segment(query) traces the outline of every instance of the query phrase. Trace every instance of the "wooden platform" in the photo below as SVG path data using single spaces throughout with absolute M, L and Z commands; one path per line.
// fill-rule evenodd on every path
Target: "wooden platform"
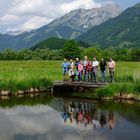
M 87 87 L 91 88 L 89 87 L 97 88 L 102 87 L 107 85 L 107 83 L 98 83 L 84 82 L 76 82 L 78 81 L 73 82 L 67 81 L 68 82 L 59 81 L 55 81 L 53 85 L 54 86 L 72 86 L 77 87 L 78 86 L 83 87 Z
M 83 82 L 76 82 L 78 81 L 73 82 L 67 81 L 68 82 L 59 81 L 55 81 L 53 85 L 53 89 L 54 93 L 55 94 L 59 93 L 58 94 L 66 93 L 70 92 L 68 93 L 77 92 L 82 92 L 93 91 L 97 89 L 98 88 L 99 88 L 103 87 L 107 85 L 107 83 L 99 83 Z

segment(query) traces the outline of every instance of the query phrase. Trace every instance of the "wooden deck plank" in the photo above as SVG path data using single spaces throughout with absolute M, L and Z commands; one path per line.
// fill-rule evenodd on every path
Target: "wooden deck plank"
M 68 82 L 60 81 L 55 81 L 53 84 L 53 94 L 57 96 L 71 96 L 73 92 L 74 93 L 79 93 L 84 92 L 86 93 L 90 91 L 90 92 L 94 92 L 96 89 L 104 87 L 109 83 L 99 83 L 83 82 L 76 82 L 78 81 L 73 82 L 67 81 Z
M 54 82 L 53 86 L 56 87 L 57 86 L 61 86 L 59 87 L 63 86 L 67 86 L 80 87 L 86 87 L 93 88 L 91 87 L 96 88 L 102 87 L 107 85 L 107 83 L 98 83 L 84 82 L 71 82 L 67 81 L 69 82 L 57 81 L 55 82 Z

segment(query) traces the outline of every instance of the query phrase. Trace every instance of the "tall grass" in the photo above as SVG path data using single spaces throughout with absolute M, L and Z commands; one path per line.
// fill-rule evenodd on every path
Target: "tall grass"
M 7 90 L 13 93 L 14 93 L 18 90 L 23 90 L 33 88 L 40 88 L 38 89 L 49 88 L 52 84 L 51 80 L 52 81 L 53 81 L 57 79 L 61 79 L 62 76 L 61 75 L 60 62 L 56 61 L 55 62 L 53 61 L 0 61 L 0 90 Z
M 132 93 L 130 94 L 140 95 L 140 83 L 134 84 L 130 82 L 118 82 L 120 83 L 116 83 L 110 84 L 107 86 L 100 89 L 97 89 L 96 92 L 95 96 L 100 98 L 101 97 L 107 97 L 105 96 L 109 97 L 112 97 L 119 93 L 120 94 L 128 94 Z
M 0 61 L 0 80 L 8 80 L 12 79 L 18 80 L 22 80 L 36 78 L 46 78 L 52 80 L 60 79 L 62 78 L 61 73 L 61 62 L 57 61 Z
M 0 89 L 3 90 L 8 90 L 12 92 L 16 92 L 18 90 L 22 90 L 32 88 L 41 88 L 45 87 L 50 86 L 52 85 L 51 81 L 59 80 L 63 79 L 61 66 L 62 62 L 60 61 L 0 61 Z M 115 80 L 116 82 L 112 84 L 109 84 L 107 87 L 97 90 L 97 93 L 103 95 L 111 95 L 116 93 L 117 92 L 132 93 L 136 93 L 136 94 L 140 93 L 140 62 L 118 62 L 117 65 L 115 75 Z M 107 80 L 109 75 L 107 71 Z M 99 78 L 100 76 L 100 70 L 99 72 Z
M 99 89 L 96 91 L 96 95 L 101 97 L 106 96 L 113 96 L 117 93 L 129 94 L 129 93 L 133 94 L 140 95 L 140 62 L 118 62 L 117 65 L 115 73 L 115 83 L 110 84 L 107 86 L 103 88 Z

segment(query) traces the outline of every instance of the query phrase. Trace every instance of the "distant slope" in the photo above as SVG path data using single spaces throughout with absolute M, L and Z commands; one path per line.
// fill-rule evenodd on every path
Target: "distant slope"
M 88 31 L 84 34 L 79 37 L 78 36 L 78 40 L 81 40 L 90 44 L 98 43 L 99 44 L 103 47 L 115 46 L 124 47 L 140 47 L 140 3 L 135 6 L 130 8 L 129 8 L 122 13 L 117 17 L 109 20 L 102 24 L 98 26 L 94 27 Z
M 47 25 L 44 26 L 38 29 L 28 32 L 23 33 L 16 36 L 9 36 L 10 39 L 6 39 L 8 38 L 4 35 L 0 40 L 0 50 L 8 48 L 10 48 L 18 50 L 31 47 L 31 46 L 35 46 L 39 42 L 51 37 L 56 37 L 66 39 L 71 39 L 75 38 L 88 30 L 94 26 L 102 23 L 113 17 L 118 16 L 121 12 L 121 8 L 117 5 L 113 4 L 109 5 L 111 4 L 99 8 L 87 9 L 80 9 L 72 11 L 59 18 L 56 19 Z
M 31 50 L 41 49 L 48 48 L 53 50 L 54 49 L 59 49 L 63 48 L 63 47 L 66 42 L 66 40 L 53 37 L 48 39 L 47 39 L 37 44 L 33 47 L 31 47 Z
M 15 42 L 14 38 L 11 37 L 11 36 L 4 34 L 6 35 L 0 34 L 0 51 L 5 49 L 6 48 L 14 48 L 14 43 L 12 42 Z

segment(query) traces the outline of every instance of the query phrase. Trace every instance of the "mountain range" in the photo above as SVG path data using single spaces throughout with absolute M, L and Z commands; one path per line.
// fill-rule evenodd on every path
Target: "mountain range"
M 38 43 L 51 37 L 56 37 L 66 39 L 74 39 L 78 37 L 80 35 L 86 32 L 92 28 L 93 27 L 99 25 L 103 23 L 109 19 L 113 18 L 117 16 L 122 12 L 121 7 L 115 4 L 110 4 L 108 5 L 100 7 L 102 8 L 84 9 L 80 9 L 72 11 L 59 18 L 56 19 L 50 23 L 38 29 L 28 32 L 24 32 L 20 34 L 12 36 L 10 32 L 10 35 L 6 34 L 0 34 L 0 50 L 5 50 L 3 49 L 9 48 L 18 50 L 28 48 L 34 46 Z
M 118 16 L 107 21 L 100 25 L 96 26 L 89 30 L 85 33 L 78 37 L 78 40 L 81 40 L 90 44 L 90 45 L 94 44 L 98 44 L 102 47 L 108 47 L 110 46 L 120 48 L 130 48 L 135 47 L 139 48 L 140 44 L 140 3 L 136 5 L 127 9 Z

